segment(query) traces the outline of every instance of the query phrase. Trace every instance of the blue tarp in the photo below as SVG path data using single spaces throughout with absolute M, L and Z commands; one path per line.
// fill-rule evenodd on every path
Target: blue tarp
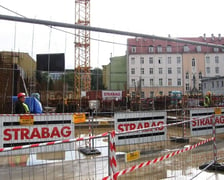
M 28 106 L 30 111 L 30 113 L 42 113 L 43 111 L 42 106 L 39 100 L 38 100 L 34 97 L 26 97 L 25 102 Z M 13 102 L 14 104 L 17 100 L 18 99 L 17 96 L 13 96 L 12 99 L 13 97 Z

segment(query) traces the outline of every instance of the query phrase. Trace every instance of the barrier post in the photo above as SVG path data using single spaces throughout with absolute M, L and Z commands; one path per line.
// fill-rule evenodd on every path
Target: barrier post
M 203 165 L 200 166 L 199 169 L 214 171 L 218 170 L 219 171 L 224 171 L 224 165 L 217 162 L 217 152 L 216 135 L 216 118 L 220 118 L 221 113 L 222 115 L 221 108 L 219 107 L 214 108 L 215 114 L 212 119 L 212 128 L 213 144 L 213 162 L 211 163 L 207 163 Z
M 213 119 L 212 120 L 212 125 L 213 129 L 212 133 L 213 137 L 213 149 L 214 163 L 218 162 L 217 161 L 217 152 L 216 137 L 216 117 L 217 117 L 221 114 L 217 111 L 222 110 L 219 108 L 220 109 L 216 108 L 215 109 L 215 114 Z
M 113 173 L 114 175 L 117 171 L 117 167 L 116 154 L 115 137 L 115 131 L 113 131 L 109 133 L 108 142 L 109 140 L 109 152 L 108 156 L 109 160 L 109 169 L 108 167 L 109 172 L 108 173 L 110 177 L 113 177 Z M 115 179 L 113 178 L 111 179 L 115 180 L 116 178 Z

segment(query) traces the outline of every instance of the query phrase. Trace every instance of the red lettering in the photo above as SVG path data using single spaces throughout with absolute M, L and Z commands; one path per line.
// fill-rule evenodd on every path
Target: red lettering
M 59 131 L 57 127 L 54 127 L 53 129 L 50 137 L 53 138 L 54 136 L 59 137 L 60 137 L 60 135 Z
M 63 127 L 61 130 L 61 135 L 64 137 L 68 137 L 72 134 L 71 133 L 70 127 Z
M 65 126 L 60 129 L 57 128 L 59 127 L 53 127 L 52 131 L 47 127 L 42 127 L 41 129 L 35 128 L 32 129 L 26 128 L 5 129 L 3 132 L 4 136 L 3 139 L 4 141 L 17 140 L 21 140 L 38 139 L 53 138 L 68 137 L 71 135 L 71 131 L 69 126 Z
M 25 139 L 29 139 L 29 129 L 23 128 L 21 130 L 21 140 Z
M 159 127 L 158 130 L 162 131 L 164 128 L 162 125 L 165 123 L 163 121 L 159 121 L 157 124 L 157 126 L 161 126 L 163 127 Z
M 18 131 L 19 133 L 20 129 L 12 129 L 13 132 L 14 130 L 14 140 L 18 140 Z
M 50 137 L 49 128 L 44 127 L 43 129 L 42 127 L 42 138 L 49 138 Z
M 144 128 L 146 128 L 150 127 L 150 124 L 147 122 L 144 123 Z
M 142 123 L 139 123 L 137 127 L 137 129 L 142 129 L 143 128 Z
M 124 131 L 123 126 L 122 128 L 123 124 L 119 124 L 118 126 L 118 130 L 122 132 Z
M 132 123 L 131 125 L 130 123 L 130 130 L 134 130 L 136 127 L 136 125 Z
M 3 141 L 4 139 L 4 141 L 8 141 L 12 139 L 12 135 L 10 133 L 11 129 L 5 129 L 3 133 L 4 135 Z
M 41 137 L 40 132 L 39 134 L 38 128 L 34 128 L 30 137 L 30 139 L 32 139 L 36 137 L 36 138 L 40 139 Z
M 126 131 L 130 130 L 128 128 L 129 124 L 124 124 L 125 128 L 125 132 Z

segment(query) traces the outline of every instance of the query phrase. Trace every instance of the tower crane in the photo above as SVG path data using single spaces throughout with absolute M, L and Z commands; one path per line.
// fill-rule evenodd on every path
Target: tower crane
M 91 88 L 91 83 L 90 62 L 90 32 L 91 31 L 87 30 L 76 29 L 75 32 L 75 50 L 74 79 L 74 95 L 75 99 L 80 99 L 81 97 L 81 91 L 89 91 Z M 90 0 L 75 0 L 75 24 L 81 25 L 90 26 Z

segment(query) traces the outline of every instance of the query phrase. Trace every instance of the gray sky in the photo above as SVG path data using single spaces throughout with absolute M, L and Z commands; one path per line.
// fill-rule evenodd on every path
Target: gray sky
M 224 26 L 222 19 L 224 0 L 137 0 L 91 0 L 91 26 L 146 34 L 167 37 L 169 33 L 173 37 L 198 37 L 206 33 L 207 36 L 211 36 L 212 32 L 216 37 L 220 33 L 224 37 Z M 65 53 L 66 61 L 66 68 L 74 68 L 74 36 L 57 31 L 41 25 L 36 25 L 0 20 L 0 50 L 27 52 L 36 60 L 36 54 L 45 53 Z M 0 5 L 29 18 L 57 21 L 74 24 L 75 19 L 75 0 L 40 0 L 36 1 L 26 0 L 1 0 Z M 91 41 L 91 67 L 99 67 L 109 63 L 110 56 L 120 56 L 125 55 L 126 46 L 116 44 L 120 43 L 126 44 L 126 38 L 118 35 L 99 33 L 91 33 L 92 38 L 112 42 L 108 43 L 97 41 Z M 7 15 L 16 15 L 0 7 L 0 14 Z M 74 32 L 72 29 L 63 29 L 67 31 Z

